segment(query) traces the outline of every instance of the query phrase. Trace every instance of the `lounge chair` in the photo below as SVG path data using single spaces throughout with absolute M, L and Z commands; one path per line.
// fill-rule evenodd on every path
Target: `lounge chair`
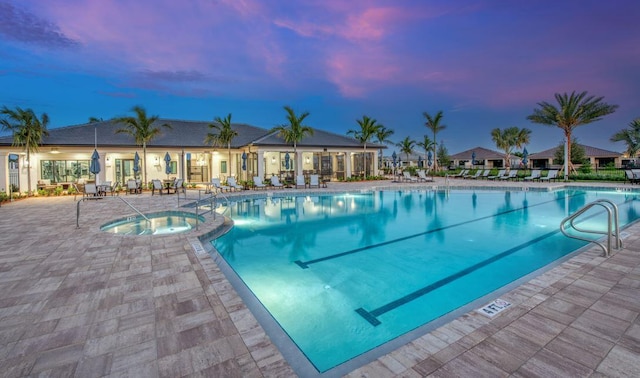
M 549 170 L 546 176 L 542 177 L 539 178 L 540 181 L 547 181 L 551 182 L 551 180 L 557 180 L 558 170 Z
M 313 174 L 309 176 L 309 188 L 310 188 L 314 186 L 320 188 L 320 182 L 319 177 L 317 174 Z
M 518 170 L 513 169 L 515 170 L 510 170 L 508 174 L 503 176 L 499 177 L 500 180 L 508 180 L 513 179 L 517 181 L 517 178 Z
M 498 171 L 497 175 L 491 176 L 487 176 L 487 178 L 488 180 L 492 180 L 499 179 L 505 175 L 506 170 L 502 169 Z
M 261 188 L 264 189 L 268 186 L 267 185 L 263 183 L 263 181 L 261 177 L 255 176 L 253 178 L 253 185 L 255 189 Z
M 284 188 L 284 185 L 280 183 L 279 178 L 276 176 L 274 175 L 270 177 L 271 185 L 272 186 L 276 188 Z
M 175 180 L 173 185 L 169 188 L 167 190 L 168 194 L 171 191 L 176 194 L 180 192 L 186 194 L 186 191 L 183 184 L 184 182 L 184 180 L 179 178 Z
M 300 187 L 301 186 L 304 188 L 306 188 L 307 184 L 306 185 L 305 179 L 303 175 L 297 175 L 296 178 L 296 188 Z
M 462 169 L 458 174 L 452 175 L 449 177 L 456 178 L 461 178 L 466 175 L 468 174 L 469 170 L 467 169 Z
M 227 182 L 228 186 L 235 190 L 244 190 L 244 187 L 238 184 L 237 183 L 234 177 L 231 176 L 227 178 Z
M 159 179 L 155 179 L 153 180 L 152 181 L 152 195 L 155 195 L 156 190 L 161 196 L 163 193 L 163 188 L 164 190 L 163 184 Z
M 483 171 L 479 169 L 473 174 L 468 174 L 463 176 L 463 179 L 467 179 L 467 178 L 471 179 L 475 179 L 479 177 L 482 173 Z
M 524 181 L 532 181 L 539 180 L 541 177 L 541 171 L 539 170 L 532 170 L 531 175 L 523 178 Z
M 226 186 L 221 184 L 221 182 L 219 178 L 212 178 L 211 180 L 211 184 L 213 188 L 217 191 L 223 192 L 224 191 L 230 191 L 230 187 Z
M 417 170 L 418 180 L 424 182 L 430 181 L 434 181 L 433 180 L 432 178 L 427 176 L 428 171 L 419 170 L 418 172 Z
M 97 185 L 94 183 L 89 183 L 84 185 L 83 199 L 84 198 L 95 198 L 99 196 L 99 191 L 98 193 Z
M 474 176 L 468 178 L 475 179 L 481 179 L 489 177 L 490 169 L 486 169 L 483 171 L 478 170 Z
M 403 173 L 404 181 L 415 182 L 419 181 L 418 180 L 418 178 L 411 175 L 409 171 L 403 171 Z

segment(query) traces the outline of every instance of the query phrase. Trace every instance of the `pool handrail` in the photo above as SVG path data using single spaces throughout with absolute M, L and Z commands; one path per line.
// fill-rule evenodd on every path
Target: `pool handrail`
M 132 209 L 146 221 L 149 222 L 151 221 L 142 213 L 130 203 L 122 197 L 120 196 L 113 196 L 109 197 L 105 196 L 100 196 L 102 197 L 84 197 L 81 199 L 77 201 L 76 224 L 76 228 L 79 228 L 80 204 L 80 203 L 85 201 L 86 200 L 93 200 L 98 198 L 101 199 L 108 199 L 110 198 L 115 199 L 115 198 L 119 199 L 129 206 Z
M 560 230 L 567 237 L 585 241 L 596 244 L 603 249 L 605 258 L 611 256 L 611 240 L 614 235 L 615 237 L 615 249 L 622 248 L 622 242 L 620 238 L 619 223 L 618 208 L 615 203 L 607 199 L 599 199 L 584 206 L 579 210 L 563 219 L 560 224 Z M 607 232 L 605 233 L 601 231 L 581 229 L 574 224 L 575 219 L 596 205 L 602 206 L 607 212 Z M 607 246 L 596 240 L 569 234 L 566 230 L 567 221 L 574 230 L 580 232 L 607 235 Z

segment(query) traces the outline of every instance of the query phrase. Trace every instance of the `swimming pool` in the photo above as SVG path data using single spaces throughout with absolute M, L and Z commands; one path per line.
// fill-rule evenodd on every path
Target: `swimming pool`
M 638 218 L 638 194 L 627 192 L 571 190 L 547 191 L 386 191 L 328 196 L 268 198 L 237 202 L 230 207 L 235 226 L 225 235 L 213 241 L 215 248 L 319 372 L 324 372 L 457 309 L 571 253 L 586 244 L 560 235 L 559 223 L 566 216 L 593 200 L 605 198 L 614 201 L 620 207 L 620 224 L 624 225 Z M 584 221 L 604 229 L 601 218 L 586 216 Z
M 196 215 L 190 212 L 178 211 L 165 211 L 156 213 L 146 214 L 146 219 L 139 215 L 116 220 L 101 226 L 101 230 L 105 232 L 128 235 L 159 235 L 180 233 L 189 231 L 195 227 L 198 222 L 204 222 L 205 218 L 199 215 L 196 221 Z

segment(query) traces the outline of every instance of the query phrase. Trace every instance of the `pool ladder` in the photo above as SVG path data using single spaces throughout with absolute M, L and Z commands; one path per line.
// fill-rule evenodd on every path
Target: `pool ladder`
M 584 206 L 573 214 L 565 218 L 561 221 L 560 228 L 561 232 L 567 237 L 594 243 L 601 247 L 603 249 L 605 258 L 611 256 L 612 239 L 615 239 L 615 249 L 622 248 L 622 242 L 620 238 L 618 208 L 616 204 L 609 200 L 605 199 L 599 199 Z M 582 229 L 576 226 L 574 223 L 577 218 L 596 205 L 604 208 L 607 213 L 607 231 L 592 230 Z M 607 244 L 605 245 L 599 241 L 576 235 L 570 235 L 566 230 L 567 224 L 576 231 L 586 233 L 606 235 L 607 237 Z

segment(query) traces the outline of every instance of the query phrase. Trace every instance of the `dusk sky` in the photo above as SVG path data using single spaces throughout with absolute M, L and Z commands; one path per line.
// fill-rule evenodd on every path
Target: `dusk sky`
M 596 123 L 577 128 L 575 135 L 581 143 L 616 151 L 625 151 L 625 144 L 608 142 L 610 137 L 640 115 L 640 0 L 537 0 L 533 1 L 447 0 L 314 0 L 310 1 L 272 0 L 58 0 L 0 1 L 0 106 L 31 108 L 38 114 L 46 112 L 51 119 L 50 128 L 86 123 L 90 117 L 107 118 L 129 115 L 134 104 L 144 106 L 149 114 L 164 118 L 209 121 L 232 112 L 232 121 L 268 128 L 285 123 L 284 104 L 299 112 L 309 111 L 308 126 L 341 134 L 358 127 L 356 120 L 368 115 L 394 131 L 393 142 L 409 136 L 417 141 L 430 132 L 424 125 L 423 111 L 433 114 L 442 109 L 447 128 L 437 135 L 452 154 L 477 146 L 496 149 L 489 132 L 494 128 L 525 127 L 533 130 L 529 153 L 557 146 L 564 138 L 560 129 L 531 123 L 525 119 L 540 101 L 554 102 L 554 92 L 586 91 L 620 107 L 617 112 Z

